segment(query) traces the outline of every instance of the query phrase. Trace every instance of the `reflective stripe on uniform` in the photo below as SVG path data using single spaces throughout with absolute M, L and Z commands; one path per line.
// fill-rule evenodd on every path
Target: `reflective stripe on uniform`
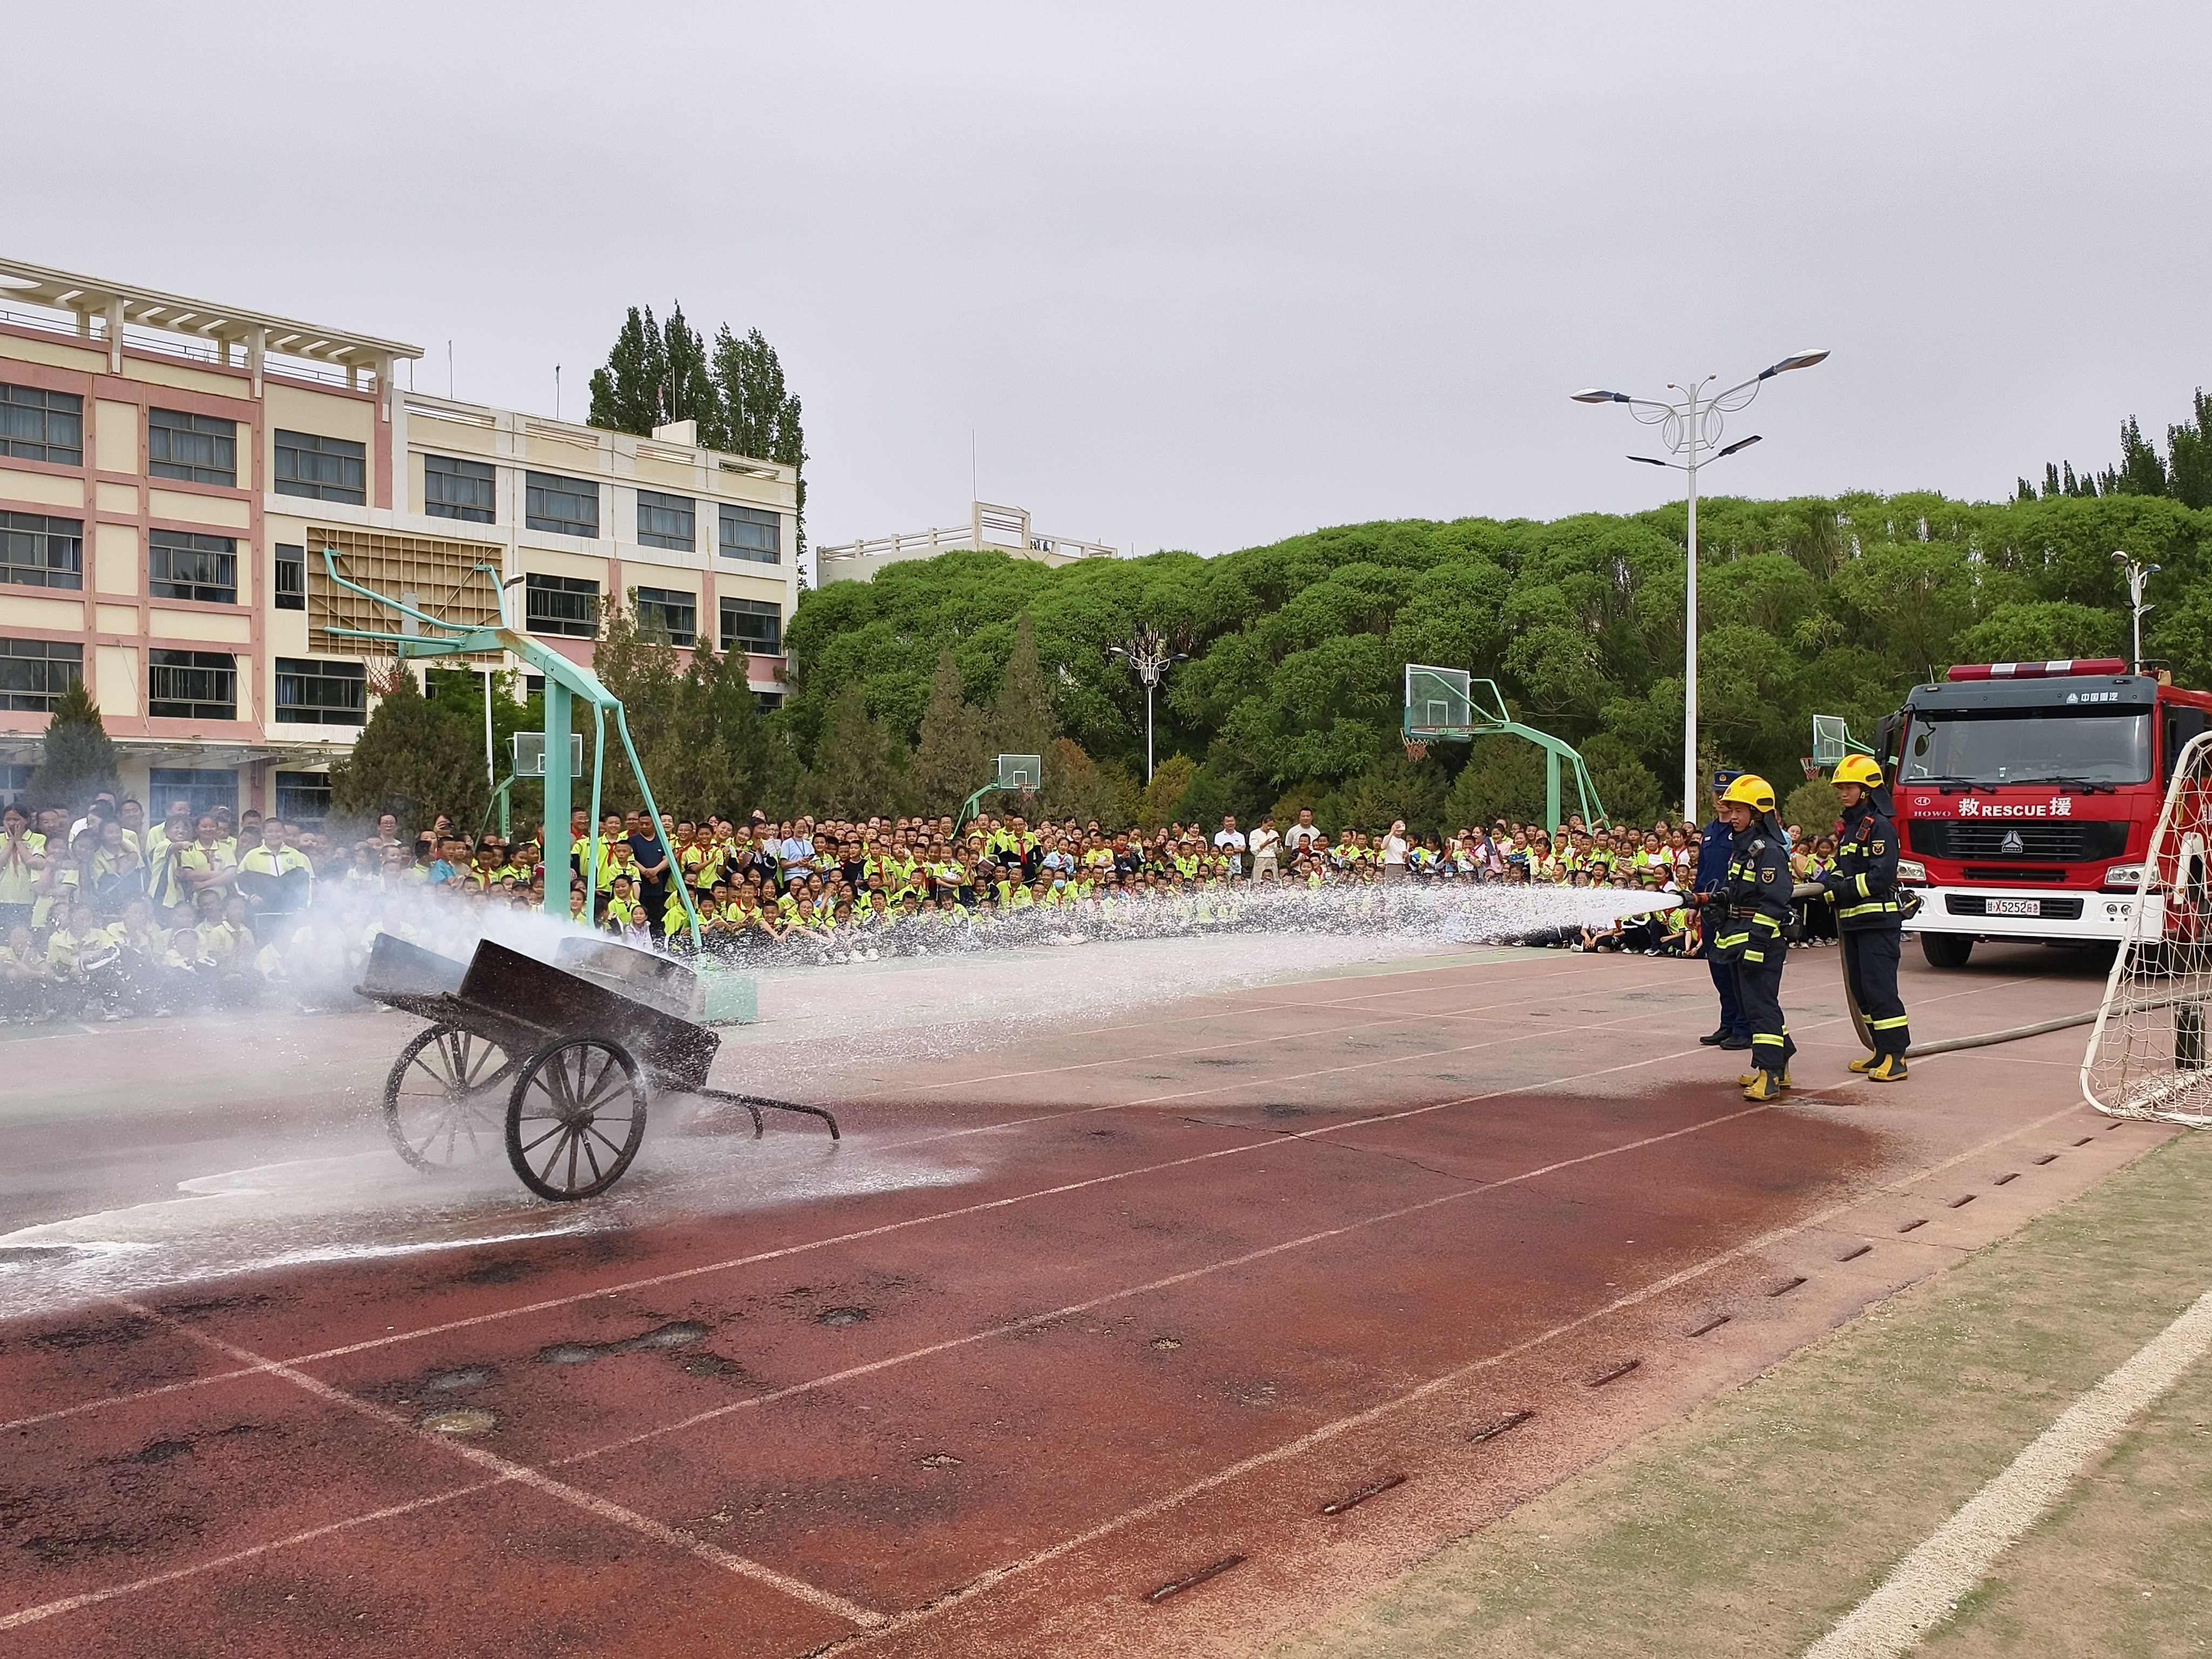
M 1909 1016 L 1901 1015 L 1886 1019 L 1871 1019 L 1867 1022 L 1869 1030 L 1887 1030 L 1905 1026 L 1909 1022 Z
M 1755 1033 L 1753 1037 L 1753 1045 L 1766 1044 L 1775 1046 L 1783 1046 L 1786 1041 L 1786 1034 L 1773 1035 Z
M 1838 911 L 1838 920 L 1846 920 L 1864 915 L 1899 913 L 1899 905 L 1893 900 L 1883 900 L 1865 904 L 1844 908 Z

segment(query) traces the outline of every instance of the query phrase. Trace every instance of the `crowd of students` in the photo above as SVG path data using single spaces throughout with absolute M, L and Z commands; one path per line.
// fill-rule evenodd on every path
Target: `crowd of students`
M 830 962 L 1014 942 L 1038 934 L 1121 935 L 1308 925 L 1322 912 L 1387 928 L 1413 914 L 1398 895 L 1464 885 L 1626 889 L 1651 901 L 1614 926 L 1550 927 L 1534 938 L 1567 949 L 1695 955 L 1700 946 L 1696 908 L 1672 899 L 1695 879 L 1696 830 L 1661 819 L 1647 830 L 1570 821 L 1558 832 L 1504 820 L 1444 836 L 1322 827 L 1304 810 L 1291 823 L 1170 824 L 1147 833 L 1009 813 L 958 824 L 951 817 L 685 821 L 608 813 L 595 839 L 582 811 L 568 826 L 568 915 L 639 946 L 757 963 Z M 176 803 L 151 827 L 138 801 L 101 795 L 80 818 L 56 807 L 8 806 L 0 842 L 0 1018 L 164 1016 L 210 1005 L 250 1005 L 273 993 L 309 1007 L 342 1004 L 379 932 L 433 945 L 483 936 L 505 915 L 544 910 L 547 870 L 538 838 L 468 834 L 442 817 L 410 839 L 389 814 L 359 840 L 342 841 L 277 818 Z M 1792 831 L 1800 880 L 1812 878 L 1835 848 Z M 1807 907 L 1807 938 L 1829 925 L 1826 907 Z

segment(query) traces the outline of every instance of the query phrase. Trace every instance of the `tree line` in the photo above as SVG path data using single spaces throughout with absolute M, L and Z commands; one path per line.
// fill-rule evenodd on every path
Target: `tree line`
M 625 702 L 657 797 L 673 811 L 951 812 L 985 779 L 1000 751 L 1044 757 L 1043 810 L 1124 824 L 1315 808 L 1323 823 L 1442 829 L 1541 811 L 1541 757 L 1515 738 L 1435 745 L 1417 763 L 1399 744 L 1403 669 L 1408 661 L 1465 668 L 1495 683 L 1514 715 L 1577 743 L 1607 809 L 1622 820 L 1679 809 L 1686 513 L 1679 503 L 1639 514 L 1529 520 L 1395 520 L 1329 528 L 1208 559 L 1180 551 L 1051 568 L 991 552 L 951 553 L 806 594 L 787 627 L 788 684 L 781 708 L 763 713 L 747 684 L 744 657 L 672 649 L 617 599 L 604 612 L 597 672 Z M 2160 455 L 2130 418 L 2117 464 L 2097 471 L 2056 466 L 2008 502 L 1969 503 L 1929 493 L 1700 502 L 1700 693 L 1705 763 L 1755 768 L 1787 790 L 1808 751 L 1813 714 L 1841 714 L 1863 738 L 1910 690 L 1955 662 L 2125 654 L 2130 618 L 2114 550 L 2158 563 L 2144 647 L 2185 685 L 2212 686 L 2212 451 L 2202 391 Z M 798 409 L 764 341 L 721 329 L 711 350 L 677 309 L 664 324 L 634 308 L 594 385 L 594 422 L 630 430 L 696 417 L 703 441 L 744 453 L 803 455 Z M 483 805 L 481 682 L 433 673 L 428 699 L 395 685 L 332 784 L 342 807 L 473 814 Z M 1147 626 L 1191 658 L 1170 672 L 1158 705 L 1159 767 L 1145 779 L 1143 688 L 1107 651 Z M 500 701 L 498 736 L 538 725 L 537 704 Z M 634 795 L 626 763 L 610 760 L 609 799 Z

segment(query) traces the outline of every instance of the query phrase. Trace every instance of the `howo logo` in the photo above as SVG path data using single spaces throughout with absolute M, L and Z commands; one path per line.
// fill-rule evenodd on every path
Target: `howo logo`
M 1959 804 L 1959 816 L 1963 818 L 2061 818 L 2071 817 L 2074 803 L 2069 796 L 2055 796 L 2045 803 L 1994 801 L 1984 803 L 1970 794 Z

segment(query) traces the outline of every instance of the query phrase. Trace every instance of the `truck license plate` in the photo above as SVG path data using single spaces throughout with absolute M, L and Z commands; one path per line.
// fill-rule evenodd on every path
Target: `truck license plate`
M 2041 900 L 2032 897 L 1991 897 L 1986 901 L 1985 914 L 1994 915 L 2028 917 L 2039 917 L 2042 913 Z

